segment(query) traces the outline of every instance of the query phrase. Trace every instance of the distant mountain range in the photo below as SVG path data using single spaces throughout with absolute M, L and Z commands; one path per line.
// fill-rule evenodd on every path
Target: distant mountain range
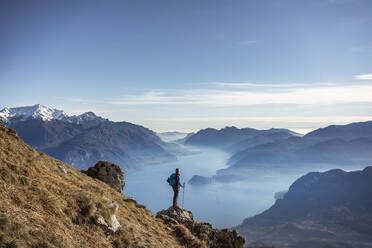
M 362 122 L 336 126 L 331 126 L 313 131 L 302 137 L 289 137 L 284 139 L 266 143 L 256 146 L 250 147 L 235 154 L 229 159 L 229 166 L 236 167 L 264 166 L 268 164 L 275 165 L 302 164 L 317 163 L 340 164 L 360 164 L 372 162 L 372 153 L 370 152 L 372 148 L 372 121 Z
M 175 155 L 182 155 L 188 153 L 178 145 L 162 141 L 154 132 L 144 127 L 126 122 L 113 122 L 98 116 L 91 112 L 84 113 L 80 115 L 69 116 L 63 111 L 50 108 L 38 104 L 36 105 L 27 107 L 5 108 L 0 111 L 0 118 L 8 126 L 14 128 L 25 142 L 42 151 L 58 159 L 79 169 L 86 169 L 90 166 L 94 165 L 98 160 L 108 160 L 121 166 L 125 169 L 134 169 L 149 164 L 173 161 L 177 159 Z
M 87 112 L 77 116 L 76 115 L 70 116 L 68 115 L 62 110 L 53 109 L 39 104 L 35 104 L 37 105 L 30 106 L 10 108 L 7 107 L 0 111 L 0 119 L 4 122 L 8 124 L 21 122 L 30 119 L 38 119 L 44 121 L 48 121 L 57 120 L 64 121 L 75 124 L 80 124 L 86 126 L 92 126 L 109 120 L 101 117 L 97 116 L 92 112 Z
M 240 129 L 233 126 L 218 130 L 211 128 L 203 129 L 192 135 L 185 140 L 185 145 L 201 146 L 217 148 L 225 150 L 232 152 L 242 150 L 247 147 L 251 147 L 252 143 L 260 144 L 263 142 L 269 142 L 273 140 L 277 140 L 279 136 L 272 135 L 279 133 L 285 134 L 285 138 L 292 136 L 300 136 L 302 135 L 287 129 L 279 129 L 259 130 L 251 128 L 244 128 Z M 256 136 L 260 135 L 261 141 L 259 137 Z
M 264 243 L 278 248 L 285 247 L 298 248 L 317 247 L 321 248 L 325 247 L 366 248 L 372 246 L 372 167 L 367 167 L 361 171 L 346 172 L 338 169 L 328 171 L 323 173 L 313 172 L 301 177 L 292 184 L 288 192 L 278 199 L 272 207 L 260 214 L 246 219 L 237 228 L 240 234 L 246 237 L 247 243 Z
M 190 183 L 198 183 L 218 181 L 232 181 L 245 179 L 246 169 L 267 168 L 265 169 L 286 168 L 310 167 L 315 164 L 318 165 L 330 164 L 336 167 L 352 165 L 361 165 L 372 164 L 372 121 L 353 123 L 346 125 L 334 125 L 319 129 L 302 136 L 285 129 L 256 130 L 254 129 L 239 129 L 232 127 L 219 130 L 203 130 L 185 140 L 186 144 L 200 145 L 219 148 L 230 153 L 231 155 L 227 162 L 228 168 L 218 171 L 216 175 L 211 178 L 212 180 L 199 177 L 193 178 Z

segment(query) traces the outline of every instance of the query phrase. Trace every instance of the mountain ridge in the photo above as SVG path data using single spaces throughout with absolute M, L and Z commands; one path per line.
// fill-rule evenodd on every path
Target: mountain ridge
M 26 106 L 10 108 L 8 106 L 0 111 L 0 118 L 7 124 L 15 121 L 16 122 L 24 121 L 31 118 L 34 119 L 40 119 L 44 121 L 60 120 L 65 121 L 72 123 L 79 124 L 83 124 L 87 122 L 93 122 L 91 121 L 100 122 L 104 122 L 109 120 L 105 119 L 96 115 L 92 112 L 86 112 L 82 114 L 78 115 L 68 115 L 62 110 L 54 109 L 40 104 L 36 104 L 32 106 Z
M 267 210 L 260 214 L 246 219 L 237 227 L 240 234 L 246 237 L 249 242 L 261 242 L 275 245 L 275 247 L 303 247 L 315 241 L 318 245 L 309 247 L 372 247 L 372 200 L 370 196 L 372 192 L 372 165 L 361 170 L 348 172 L 340 169 L 335 169 L 324 172 L 311 172 L 297 179 L 290 187 L 288 191 Z
M 219 147 L 226 151 L 227 150 L 231 155 L 227 162 L 228 167 L 217 171 L 215 175 L 207 177 L 200 176 L 194 177 L 191 183 L 200 184 L 214 182 L 230 182 L 248 179 L 252 169 L 265 169 L 278 170 L 290 172 L 294 168 L 311 168 L 315 166 L 319 168 L 326 165 L 333 167 L 341 167 L 345 168 L 349 166 L 372 164 L 372 121 L 365 122 L 359 122 L 342 125 L 331 125 L 327 127 L 318 129 L 304 136 L 296 136 L 289 133 L 276 132 L 272 133 L 263 131 L 248 138 L 241 138 L 242 140 L 229 146 L 220 145 Z
M 252 128 L 242 128 L 240 129 L 234 126 L 227 126 L 220 129 L 208 128 L 200 130 L 194 134 L 188 137 L 183 143 L 187 145 L 200 146 L 204 146 L 216 148 L 229 151 L 233 150 L 234 144 L 238 144 L 239 142 L 243 142 L 248 139 L 252 139 L 254 137 L 258 135 L 268 135 L 276 133 L 286 133 L 290 136 L 300 136 L 302 135 L 287 129 L 283 129 L 273 128 L 265 130 L 260 130 Z
M 38 104 L 33 106 L 13 108 L 6 108 L 1 111 L 0 117 L 9 127 L 14 128 L 25 142 L 46 153 L 54 157 L 74 166 L 79 169 L 86 169 L 94 164 L 97 160 L 109 160 L 120 165 L 123 169 L 128 170 L 138 169 L 146 165 L 173 161 L 177 160 L 177 156 L 181 156 L 189 153 L 186 149 L 176 144 L 168 143 L 163 141 L 151 130 L 145 127 L 127 122 L 113 122 L 98 116 L 91 112 L 87 112 L 80 115 L 68 116 L 64 111 L 53 109 Z

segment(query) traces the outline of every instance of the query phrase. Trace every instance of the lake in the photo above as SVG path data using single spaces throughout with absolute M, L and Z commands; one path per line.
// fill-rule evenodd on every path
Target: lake
M 216 183 L 199 186 L 186 184 L 185 191 L 181 188 L 178 200 L 178 204 L 182 206 L 183 192 L 184 194 L 184 208 L 192 211 L 196 220 L 200 222 L 209 222 L 215 227 L 220 228 L 231 227 L 240 224 L 247 217 L 258 214 L 267 209 L 275 202 L 274 196 L 275 192 L 286 190 L 296 179 L 310 171 L 323 171 L 329 169 L 324 166 L 320 168 L 298 169 L 293 169 L 290 173 L 286 173 L 264 169 L 261 171 L 255 171 L 256 174 L 248 180 L 232 183 Z M 140 170 L 125 174 L 125 183 L 124 194 L 135 199 L 152 211 L 155 215 L 157 211 L 168 208 L 172 203 L 173 191 L 165 180 L 174 172 L 175 168 L 180 168 L 181 174 L 181 182 L 187 182 L 193 175 L 197 174 L 203 176 L 211 176 L 215 174 L 216 170 L 226 168 L 226 162 L 230 155 L 219 150 L 199 148 L 200 153 L 192 155 L 180 157 L 177 161 L 164 164 L 147 166 Z

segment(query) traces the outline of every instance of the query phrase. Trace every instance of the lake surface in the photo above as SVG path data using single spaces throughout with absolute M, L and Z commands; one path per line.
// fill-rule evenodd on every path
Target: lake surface
M 239 224 L 247 217 L 258 214 L 267 209 L 275 202 L 274 196 L 275 192 L 286 190 L 296 179 L 310 171 L 324 171 L 330 168 L 324 167 L 320 168 L 298 169 L 294 169 L 289 173 L 277 172 L 270 170 L 255 171 L 256 175 L 249 180 L 232 183 L 215 183 L 201 186 L 197 186 L 186 184 L 185 193 L 181 188 L 178 200 L 178 204 L 182 206 L 183 192 L 184 194 L 184 208 L 192 211 L 196 220 L 202 222 L 208 222 L 219 228 L 231 227 Z M 183 157 L 179 157 L 178 161 L 159 165 L 147 166 L 141 170 L 128 173 L 125 176 L 125 183 L 124 194 L 128 196 L 133 197 L 140 203 L 144 205 L 154 213 L 167 208 L 172 205 L 173 190 L 165 180 L 174 172 L 175 168 L 180 168 L 181 172 L 181 182 L 186 182 L 195 174 L 203 176 L 211 176 L 215 174 L 216 170 L 226 168 L 225 162 L 229 158 L 228 154 L 218 150 L 199 148 L 200 153 Z

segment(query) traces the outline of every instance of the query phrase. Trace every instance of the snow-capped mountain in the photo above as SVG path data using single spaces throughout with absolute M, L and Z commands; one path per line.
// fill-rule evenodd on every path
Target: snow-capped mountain
M 10 123 L 24 121 L 28 119 L 40 119 L 44 121 L 59 120 L 66 121 L 72 123 L 79 124 L 83 124 L 89 122 L 94 122 L 97 124 L 101 122 L 107 121 L 108 120 L 96 115 L 92 112 L 87 112 L 80 115 L 76 115 L 70 116 L 66 114 L 63 110 L 54 109 L 40 104 L 37 104 L 33 106 L 29 106 L 10 108 L 7 107 L 0 111 L 0 119 L 9 124 Z
M 84 114 L 78 115 L 69 116 L 67 119 L 68 122 L 76 124 L 79 124 L 91 126 L 99 124 L 103 122 L 105 122 L 109 121 L 109 120 L 96 115 L 92 112 L 85 112 Z
M 50 108 L 39 104 L 37 104 L 33 106 L 30 106 L 10 108 L 7 107 L 0 111 L 0 119 L 2 119 L 5 123 L 9 122 L 13 119 L 17 119 L 19 121 L 23 121 L 30 118 L 39 119 L 41 119 L 45 121 L 49 121 L 55 119 L 62 120 L 68 118 L 68 116 L 64 111 Z
M 69 116 L 64 111 L 51 108 L 38 104 L 33 106 L 12 108 L 5 108 L 0 111 L 0 120 L 3 120 L 7 126 L 17 131 L 19 137 L 28 144 L 34 147 L 38 150 L 73 166 L 78 169 L 86 169 L 100 160 L 107 160 L 116 163 L 126 170 L 139 168 L 145 165 L 150 164 L 163 163 L 176 160 L 176 155 L 182 155 L 187 153 L 183 149 L 175 144 L 167 143 L 161 140 L 153 131 L 141 126 L 126 122 L 113 122 L 98 116 L 92 112 L 88 112 L 78 115 Z

